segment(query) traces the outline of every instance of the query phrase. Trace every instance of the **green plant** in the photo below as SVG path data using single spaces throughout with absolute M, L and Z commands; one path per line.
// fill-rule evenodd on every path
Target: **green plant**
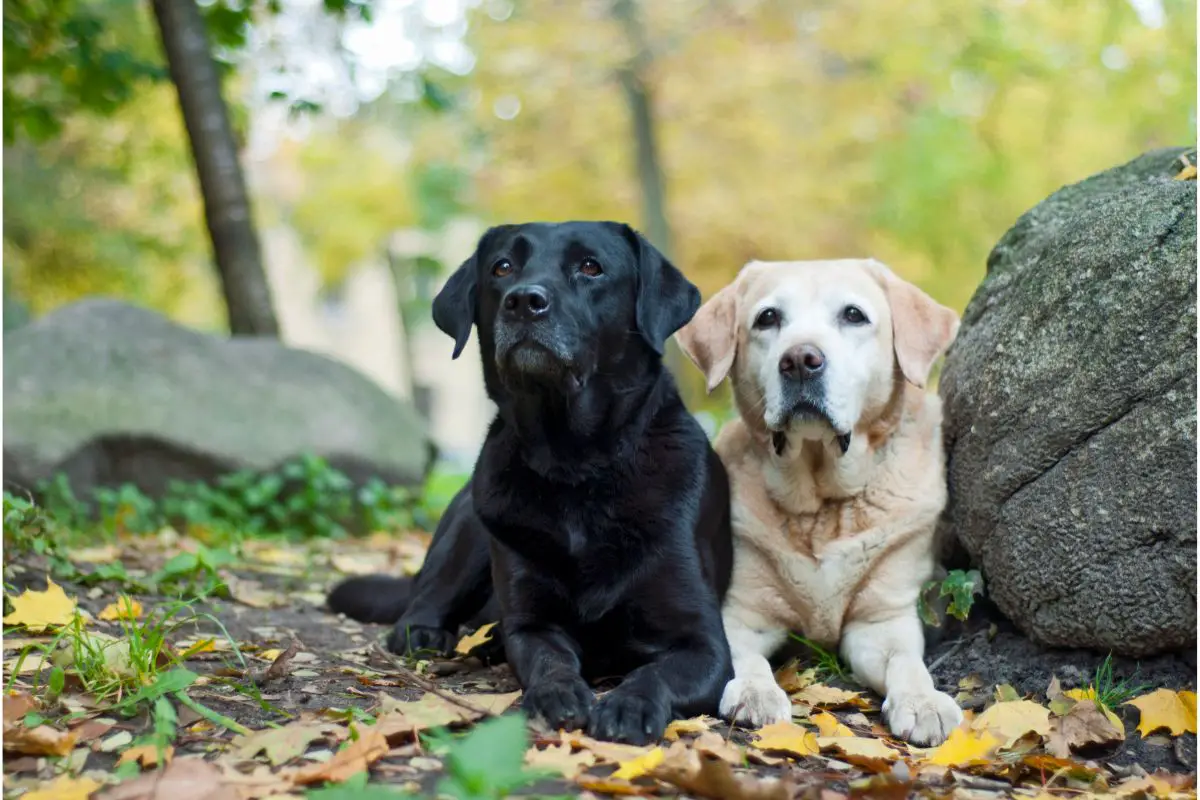
M 943 620 L 937 608 L 940 598 L 950 598 L 944 612 L 961 621 L 966 620 L 973 605 L 975 595 L 983 595 L 984 585 L 981 573 L 977 570 L 950 570 L 943 580 L 930 580 L 923 587 L 918 599 L 918 612 L 923 622 L 934 627 L 940 627 Z
M 800 635 L 792 633 L 791 638 L 803 645 L 810 651 L 818 677 L 825 680 L 835 678 L 847 682 L 853 682 L 853 677 L 850 671 L 837 654 Z
M 1097 667 L 1088 685 L 1089 692 L 1098 704 L 1112 710 L 1123 703 L 1149 690 L 1152 685 L 1142 683 L 1136 684 L 1132 682 L 1136 675 L 1136 669 L 1133 677 L 1126 679 L 1116 679 L 1113 672 L 1112 657 L 1111 651 Z
M 235 560 L 235 555 L 228 550 L 210 548 L 203 544 L 199 544 L 195 552 L 182 552 L 172 557 L 149 579 L 151 584 L 168 594 L 183 595 L 201 597 L 226 594 L 227 590 L 219 572 L 219 568 Z
M 543 773 L 527 769 L 524 764 L 524 755 L 529 745 L 525 714 L 517 713 L 486 720 L 461 737 L 452 738 L 446 734 L 429 736 L 425 738 L 433 750 L 444 753 L 446 775 L 437 785 L 438 794 L 461 800 L 492 800 L 505 797 L 514 790 L 531 784 L 546 777 Z

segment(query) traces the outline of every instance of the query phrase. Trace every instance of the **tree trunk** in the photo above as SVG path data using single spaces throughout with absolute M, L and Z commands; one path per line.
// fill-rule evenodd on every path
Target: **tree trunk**
M 151 0 L 171 77 L 175 85 L 198 176 L 215 260 L 227 306 L 230 332 L 236 336 L 279 336 L 279 329 L 262 261 L 261 250 L 253 224 L 249 199 L 227 108 L 221 94 L 220 78 L 210 50 L 206 27 L 195 0 Z

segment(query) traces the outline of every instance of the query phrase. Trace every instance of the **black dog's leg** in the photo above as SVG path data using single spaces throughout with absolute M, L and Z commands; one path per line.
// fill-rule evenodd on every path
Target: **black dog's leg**
M 423 565 L 415 580 L 411 599 L 404 613 L 396 623 L 388 642 L 389 649 L 400 654 L 428 651 L 451 653 L 456 643 L 459 626 L 480 612 L 492 595 L 489 535 L 473 510 L 469 482 L 452 501 L 438 527 Z
M 709 631 L 697 620 L 698 633 L 674 644 L 653 661 L 630 672 L 619 686 L 601 699 L 594 709 L 589 720 L 588 733 L 597 738 L 643 745 L 661 736 L 667 724 L 674 718 L 685 718 L 704 713 L 715 713 L 725 684 L 733 677 L 730 653 L 721 630 Z
M 505 619 L 505 647 L 508 661 L 523 688 L 522 707 L 531 717 L 541 717 L 551 728 L 580 729 L 586 724 L 595 701 L 593 693 L 582 677 L 579 644 L 560 628 L 531 619 L 518 621 L 510 616 Z

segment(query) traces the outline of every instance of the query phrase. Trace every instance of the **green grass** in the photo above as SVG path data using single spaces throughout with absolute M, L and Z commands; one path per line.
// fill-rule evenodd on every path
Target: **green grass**
M 811 665 L 816 671 L 817 678 L 824 681 L 836 678 L 842 681 L 853 683 L 854 679 L 850 670 L 841 660 L 837 654 L 800 635 L 792 633 L 791 638 L 806 647 L 810 653 Z
M 1118 679 L 1114 676 L 1112 664 L 1112 656 L 1110 652 L 1096 669 L 1088 686 L 1096 698 L 1097 703 L 1111 710 L 1151 688 L 1150 684 L 1135 684 L 1132 679 L 1136 677 L 1136 670 L 1134 676 L 1128 679 Z

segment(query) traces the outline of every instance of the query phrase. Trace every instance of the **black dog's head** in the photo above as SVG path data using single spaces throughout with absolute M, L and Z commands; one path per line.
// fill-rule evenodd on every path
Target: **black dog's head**
M 463 351 L 473 325 L 478 326 L 486 381 L 493 398 L 501 388 L 513 394 L 544 394 L 548 391 L 569 396 L 583 391 L 596 375 L 618 375 L 639 362 L 659 361 L 667 338 L 691 319 L 700 305 L 699 291 L 664 256 L 628 225 L 610 222 L 563 222 L 497 226 L 485 232 L 474 254 L 453 274 L 433 302 L 433 318 L 439 329 L 455 339 L 454 358 Z

